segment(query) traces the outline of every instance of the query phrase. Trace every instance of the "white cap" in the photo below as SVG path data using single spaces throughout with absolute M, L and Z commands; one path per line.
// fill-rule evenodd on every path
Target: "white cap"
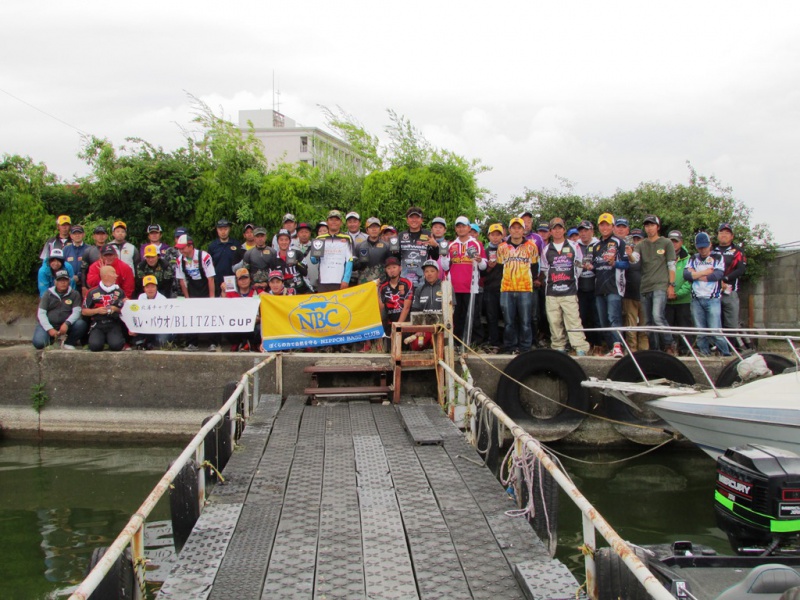
M 353 211 L 346 213 L 345 221 L 351 218 L 354 218 L 360 221 L 360 216 L 357 212 Z
M 460 225 L 458 224 L 470 226 L 470 222 L 468 218 L 464 216 L 460 216 L 455 220 L 455 225 Z

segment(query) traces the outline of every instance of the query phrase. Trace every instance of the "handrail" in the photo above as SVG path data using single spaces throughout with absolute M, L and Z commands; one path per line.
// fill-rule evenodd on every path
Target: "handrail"
M 134 544 L 134 563 L 142 582 L 144 575 L 144 569 L 140 559 L 143 558 L 143 530 L 146 519 L 158 502 L 167 491 L 175 478 L 184 466 L 203 445 L 207 434 L 229 413 L 249 383 L 249 378 L 257 373 L 262 368 L 276 359 L 276 353 L 271 355 L 243 374 L 231 396 L 198 432 L 163 476 L 129 521 L 98 563 L 69 598 L 69 600 L 85 600 L 94 591 L 129 544 Z
M 674 598 L 637 556 L 633 550 L 598 512 L 572 482 L 550 458 L 535 439 L 506 415 L 500 407 L 484 393 L 459 376 L 454 370 L 443 361 L 439 362 L 447 374 L 496 417 L 513 435 L 516 441 L 521 443 L 538 458 L 559 485 L 582 512 L 585 526 L 587 522 L 599 531 L 651 596 L 657 600 L 674 600 Z M 587 583 L 587 592 L 590 598 L 597 599 L 597 587 L 594 572 L 594 561 L 593 556 L 595 548 L 591 547 L 586 557 Z M 594 528 L 589 536 L 591 541 L 586 542 L 586 546 L 593 546 Z

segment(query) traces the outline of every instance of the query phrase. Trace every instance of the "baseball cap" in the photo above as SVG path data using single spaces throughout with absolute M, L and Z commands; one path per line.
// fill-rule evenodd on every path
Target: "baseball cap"
M 470 225 L 470 223 L 467 217 L 463 216 L 460 216 L 456 219 L 455 224 L 456 226 L 461 225 L 471 226 Z
M 614 223 L 614 218 L 612 214 L 607 212 L 602 214 L 601 214 L 599 218 L 598 219 L 598 224 L 605 223 L 613 225 Z
M 578 230 L 585 229 L 593 229 L 593 224 L 588 220 L 584 220 L 579 223 L 579 224 L 577 228 Z
M 158 224 L 151 224 L 153 225 L 149 225 L 147 229 L 147 233 L 156 232 L 162 232 L 162 227 Z
M 733 233 L 733 229 L 731 224 L 726 222 L 724 223 L 720 223 L 720 224 L 717 231 L 727 230 Z
M 247 268 L 241 267 L 243 268 L 240 268 L 235 271 L 235 275 L 237 279 L 245 276 L 249 277 L 249 271 Z
M 283 275 L 281 271 L 277 270 L 273 270 L 269 272 L 269 277 L 268 275 L 269 280 L 276 279 L 276 278 L 281 280 L 282 282 L 283 278 Z
M 243 231 L 245 231 L 248 229 L 255 229 L 255 225 L 251 223 L 248 223 L 244 225 Z
M 551 220 L 549 225 L 551 229 L 559 225 L 563 228 L 565 228 L 565 224 L 563 220 L 563 219 L 556 217 L 552 219 Z
M 56 280 L 61 279 L 70 279 L 70 276 L 67 270 L 63 269 L 56 271 L 55 278 Z
M 479 225 L 476 223 L 471 223 L 470 226 L 471 229 L 479 233 L 480 233 L 480 225 Z
M 427 267 L 432 267 L 437 269 L 438 272 L 439 268 L 439 264 L 436 262 L 438 261 L 431 260 L 425 260 L 427 261 L 423 262 L 422 267 L 423 269 Z
M 188 234 L 188 230 L 186 228 L 182 227 L 178 227 L 175 231 L 174 236 L 176 238 L 180 237 L 182 235 Z
M 360 221 L 360 214 L 354 211 L 351 211 L 346 214 L 345 220 L 347 220 L 351 218 L 354 218 Z
M 414 215 L 420 216 L 421 217 L 423 216 L 423 212 L 421 208 L 420 207 L 412 206 L 407 209 L 406 217 L 407 216 L 408 217 Z
M 521 225 L 524 229 L 524 223 L 522 219 L 518 217 L 514 218 L 512 218 L 509 223 L 509 227 L 512 225 L 516 224 Z M 491 233 L 491 228 L 490 231 Z
M 397 230 L 395 227 L 389 224 L 385 224 L 381 226 L 381 234 L 385 231 L 391 231 L 396 232 Z
M 367 219 L 366 224 L 367 227 L 374 225 L 381 226 L 380 219 L 376 217 L 371 217 Z
M 142 282 L 142 286 L 146 286 L 150 284 L 157 285 L 158 283 L 157 278 L 153 275 L 147 275 L 143 278 Z
M 531 212 L 532 211 L 526 210 L 519 215 L 519 218 L 522 218 L 526 216 L 533 218 L 533 213 Z
M 642 238 L 644 237 L 643 232 L 640 228 L 635 228 L 631 230 L 630 235 L 633 237 L 637 237 Z
M 287 229 L 281 229 L 276 233 L 276 238 L 278 238 L 282 236 L 285 236 L 291 238 L 291 235 Z
M 296 219 L 294 215 L 290 213 L 286 213 L 283 217 L 282 223 L 283 222 L 288 222 L 286 221 L 296 222 Z
M 316 226 L 316 231 L 320 231 L 318 230 L 322 227 L 327 227 L 327 222 L 325 221 L 320 221 Z
M 446 221 L 443 217 L 436 217 L 432 219 L 431 224 L 431 225 L 436 224 L 440 224 L 446 227 L 447 226 Z
M 617 217 L 615 220 L 615 225 L 620 226 L 629 226 L 629 220 L 623 217 Z
M 335 209 L 330 211 L 329 212 L 327 216 L 328 219 L 333 218 L 338 218 L 339 220 L 343 219 L 340 211 Z
M 127 231 L 127 226 L 125 222 L 121 220 L 120 220 L 113 222 L 112 230 L 113 230 L 120 227 L 126 229 Z
M 537 228 L 537 231 L 549 231 L 550 227 L 549 223 L 543 223 L 539 223 L 539 224 Z
M 710 247 L 711 244 L 709 235 L 705 232 L 701 232 L 696 235 L 695 240 L 695 247 L 699 249 L 699 248 L 703 248 Z
M 490 225 L 488 229 L 488 233 L 498 232 L 502 234 L 504 233 L 502 224 L 498 223 L 495 223 Z M 516 218 L 511 220 L 511 224 L 517 223 L 522 220 Z
M 57 219 L 57 225 L 70 224 L 71 224 L 71 219 L 69 215 L 60 215 Z
M 267 236 L 267 232 L 265 228 L 261 227 L 258 227 L 254 229 L 254 236 L 263 235 Z
M 218 220 L 216 224 L 216 227 L 229 227 L 231 226 L 231 222 L 227 219 L 225 218 L 221 218 L 223 219 Z
M 175 249 L 181 249 L 193 244 L 193 239 L 186 234 L 180 236 L 175 245 Z
M 579 232 L 577 228 L 570 228 L 567 232 L 567 237 L 569 237 L 573 235 L 579 235 Z
M 51 250 L 49 255 L 48 260 L 55 258 L 63 261 L 64 256 L 63 253 L 62 249 L 56 248 L 55 248 Z
M 646 215 L 643 220 L 643 224 L 652 223 L 657 224 L 655 225 L 660 225 L 660 221 L 658 217 L 654 215 L 650 214 L 651 215 Z
M 673 230 L 669 232 L 667 237 L 671 239 L 676 239 L 682 241 L 683 241 L 683 237 L 681 232 L 678 230 Z
M 311 230 L 311 226 L 307 223 L 306 222 L 302 222 L 298 224 L 296 229 L 298 230 L 303 229 Z
M 71 233 L 84 233 L 84 227 L 81 225 L 73 225 L 71 229 Z
M 400 265 L 400 261 L 395 257 L 391 256 L 387 258 L 385 262 L 385 266 L 396 265 Z
M 152 244 L 146 246 L 144 252 L 144 256 L 147 257 L 155 257 L 159 255 L 158 250 L 156 246 Z
M 104 233 L 102 234 L 107 234 L 107 229 L 103 226 L 96 226 L 93 231 L 93 234 Z
M 104 255 L 116 255 L 117 253 L 114 247 L 110 244 L 106 244 L 105 246 L 104 244 L 101 254 Z

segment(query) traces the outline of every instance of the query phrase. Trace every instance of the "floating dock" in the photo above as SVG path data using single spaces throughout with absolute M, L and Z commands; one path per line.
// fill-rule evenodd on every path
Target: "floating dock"
M 216 484 L 168 580 L 162 585 L 158 598 L 253 600 L 263 598 L 316 599 L 350 598 L 491 599 L 574 599 L 580 585 L 563 564 L 552 558 L 525 518 L 507 516 L 506 511 L 518 508 L 472 446 L 432 399 L 407 400 L 395 405 L 353 401 L 308 406 L 306 396 L 290 396 L 283 402 L 277 395 L 264 395 L 242 434 L 239 445 L 224 470 L 225 484 Z

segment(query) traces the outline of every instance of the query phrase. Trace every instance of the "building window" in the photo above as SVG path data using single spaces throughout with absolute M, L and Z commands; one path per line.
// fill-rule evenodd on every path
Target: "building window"
M 303 152 L 308 152 L 308 137 L 306 136 L 301 136 L 300 139 L 300 151 Z

